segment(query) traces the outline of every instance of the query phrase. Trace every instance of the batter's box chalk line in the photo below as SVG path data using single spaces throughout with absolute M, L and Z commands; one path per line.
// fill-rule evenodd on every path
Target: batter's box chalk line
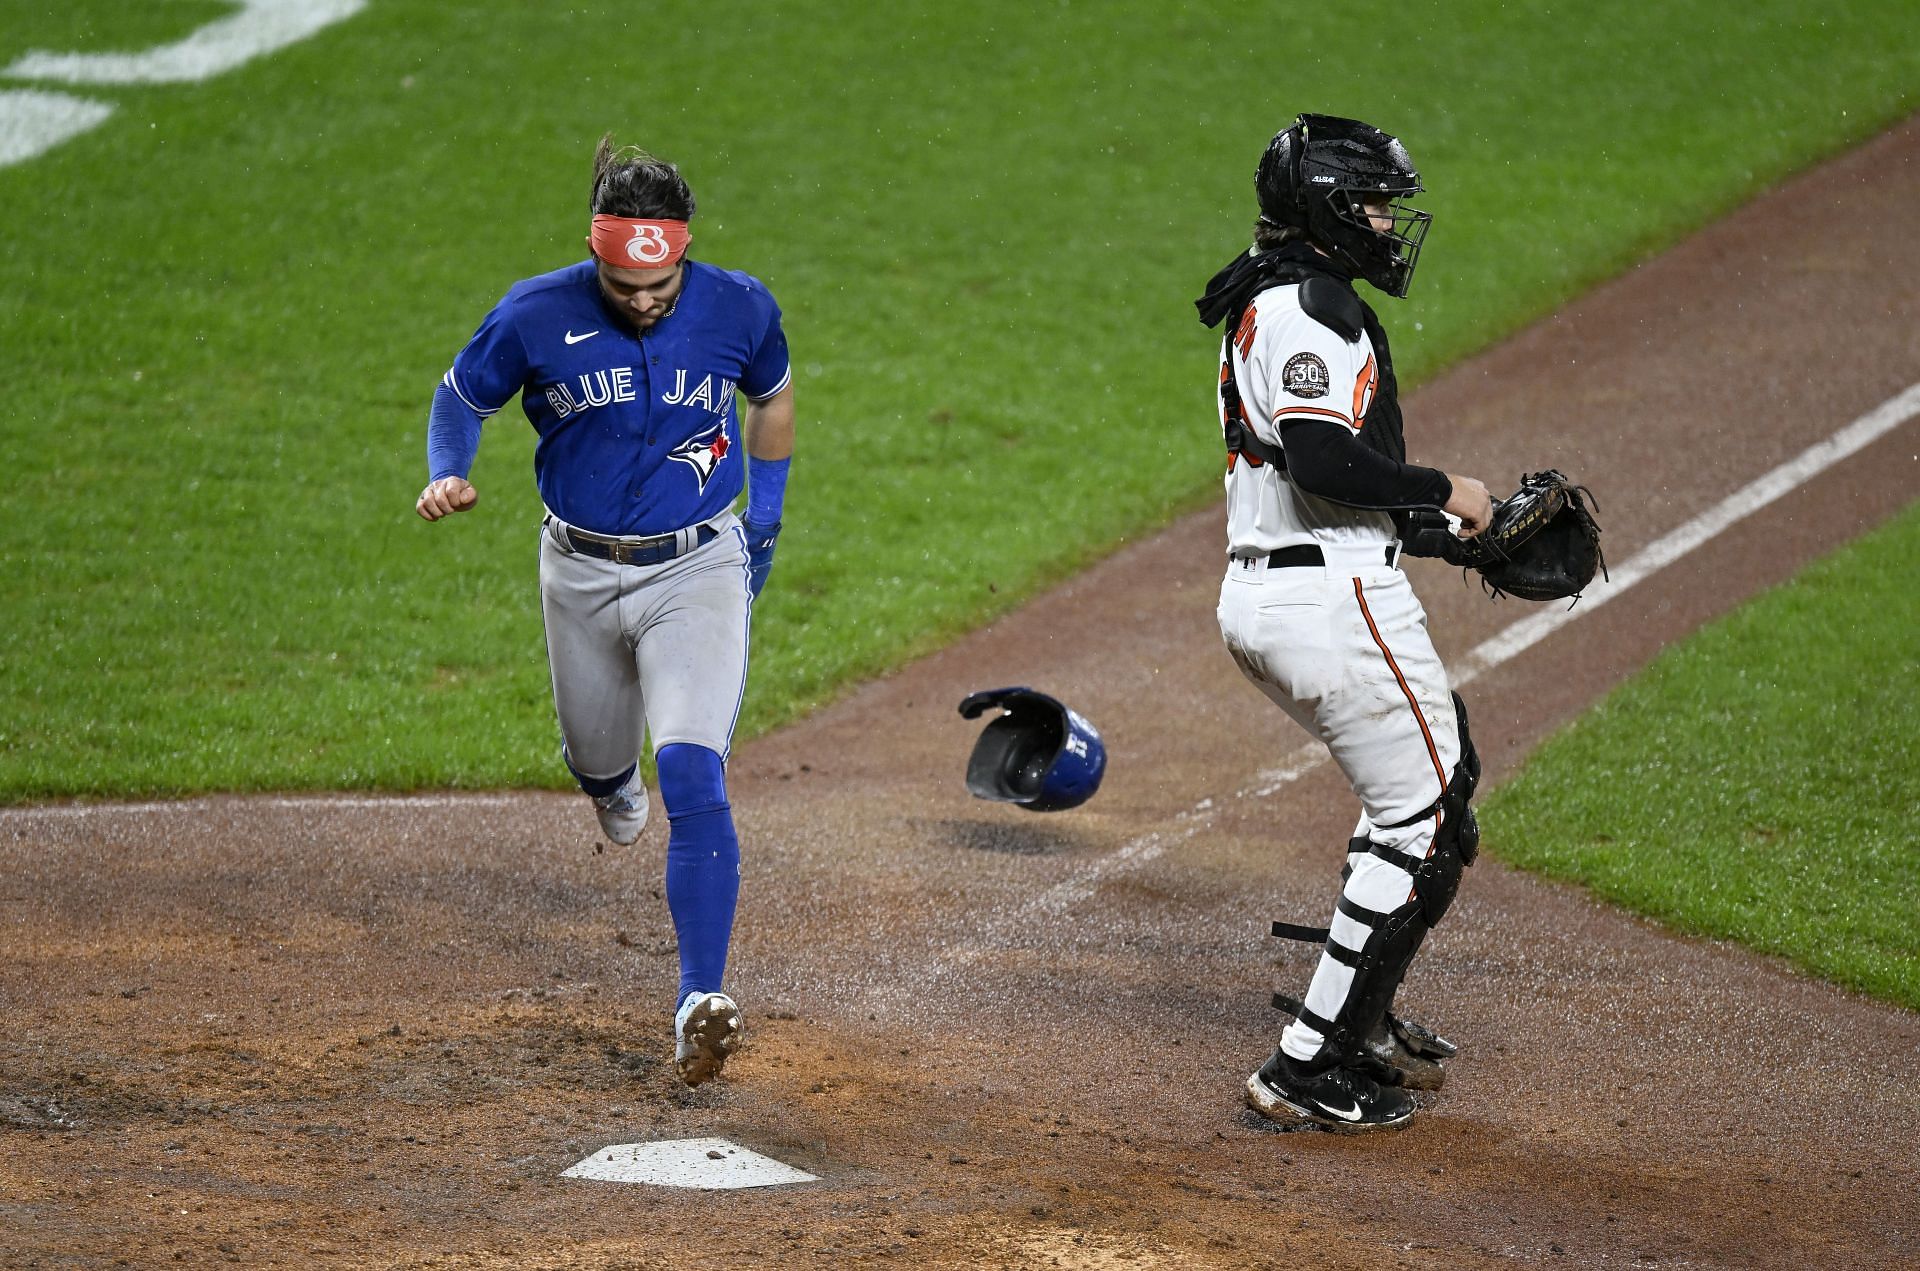
M 562 1177 L 702 1190 L 728 1190 L 819 1181 L 813 1175 L 719 1137 L 609 1145 L 563 1172 Z

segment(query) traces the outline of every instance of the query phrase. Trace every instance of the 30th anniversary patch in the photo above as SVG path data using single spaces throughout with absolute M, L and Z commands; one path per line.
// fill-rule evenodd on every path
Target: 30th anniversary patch
M 1310 352 L 1302 352 L 1293 356 L 1285 363 L 1282 374 L 1282 388 L 1286 393 L 1301 398 L 1317 398 L 1326 396 L 1329 391 L 1330 378 L 1328 370 L 1321 358 Z

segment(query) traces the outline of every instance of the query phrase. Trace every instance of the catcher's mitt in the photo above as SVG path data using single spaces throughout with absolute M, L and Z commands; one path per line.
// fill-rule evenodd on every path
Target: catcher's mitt
M 1598 571 L 1604 576 L 1605 566 L 1599 542 L 1601 530 L 1587 506 L 1594 498 L 1586 487 L 1574 485 L 1557 469 L 1524 475 L 1516 494 L 1495 504 L 1491 525 L 1479 535 L 1465 540 L 1427 527 L 1420 534 L 1423 544 L 1409 546 L 1410 553 L 1439 555 L 1453 564 L 1479 571 L 1484 586 L 1495 598 L 1508 594 L 1536 602 L 1579 596 Z

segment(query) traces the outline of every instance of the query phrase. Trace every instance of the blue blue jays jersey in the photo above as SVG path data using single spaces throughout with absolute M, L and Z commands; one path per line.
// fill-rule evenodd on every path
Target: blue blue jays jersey
M 739 444 L 737 394 L 760 401 L 785 388 L 792 374 L 778 306 L 762 282 L 748 275 L 688 259 L 684 287 L 672 310 L 641 336 L 623 323 L 603 299 L 592 259 L 516 284 L 486 318 L 443 379 L 463 403 L 485 419 L 516 395 L 539 437 L 534 458 L 537 485 L 546 507 L 565 522 L 602 534 L 655 535 L 707 520 L 730 507 L 744 487 L 745 457 Z

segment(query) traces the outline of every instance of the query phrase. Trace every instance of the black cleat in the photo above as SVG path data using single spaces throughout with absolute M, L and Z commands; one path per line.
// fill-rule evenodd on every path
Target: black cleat
M 1390 1083 L 1414 1089 L 1438 1090 L 1445 1080 L 1444 1062 L 1457 1054 L 1457 1045 L 1423 1025 L 1388 1013 L 1363 1044 L 1365 1054 L 1396 1071 L 1400 1075 Z M 1301 1000 L 1276 991 L 1272 996 L 1273 1007 L 1298 1018 L 1302 1009 Z
M 1338 1132 L 1358 1132 L 1399 1127 L 1411 1121 L 1415 1106 L 1412 1098 L 1395 1086 L 1383 1085 L 1356 1068 L 1318 1061 L 1303 1064 L 1277 1049 L 1264 1066 L 1247 1080 L 1247 1103 L 1266 1118 L 1281 1122 L 1305 1120 Z
M 1395 1083 L 1412 1089 L 1435 1090 L 1441 1088 L 1445 1078 L 1444 1060 L 1456 1053 L 1456 1048 L 1447 1040 L 1418 1024 L 1401 1020 L 1389 1013 L 1363 1044 L 1366 1054 L 1398 1074 Z
M 1456 1045 L 1427 1027 L 1409 1020 L 1402 1019 L 1389 1013 L 1384 1021 L 1398 1040 L 1413 1053 L 1426 1058 L 1445 1060 L 1453 1057 L 1459 1052 Z

